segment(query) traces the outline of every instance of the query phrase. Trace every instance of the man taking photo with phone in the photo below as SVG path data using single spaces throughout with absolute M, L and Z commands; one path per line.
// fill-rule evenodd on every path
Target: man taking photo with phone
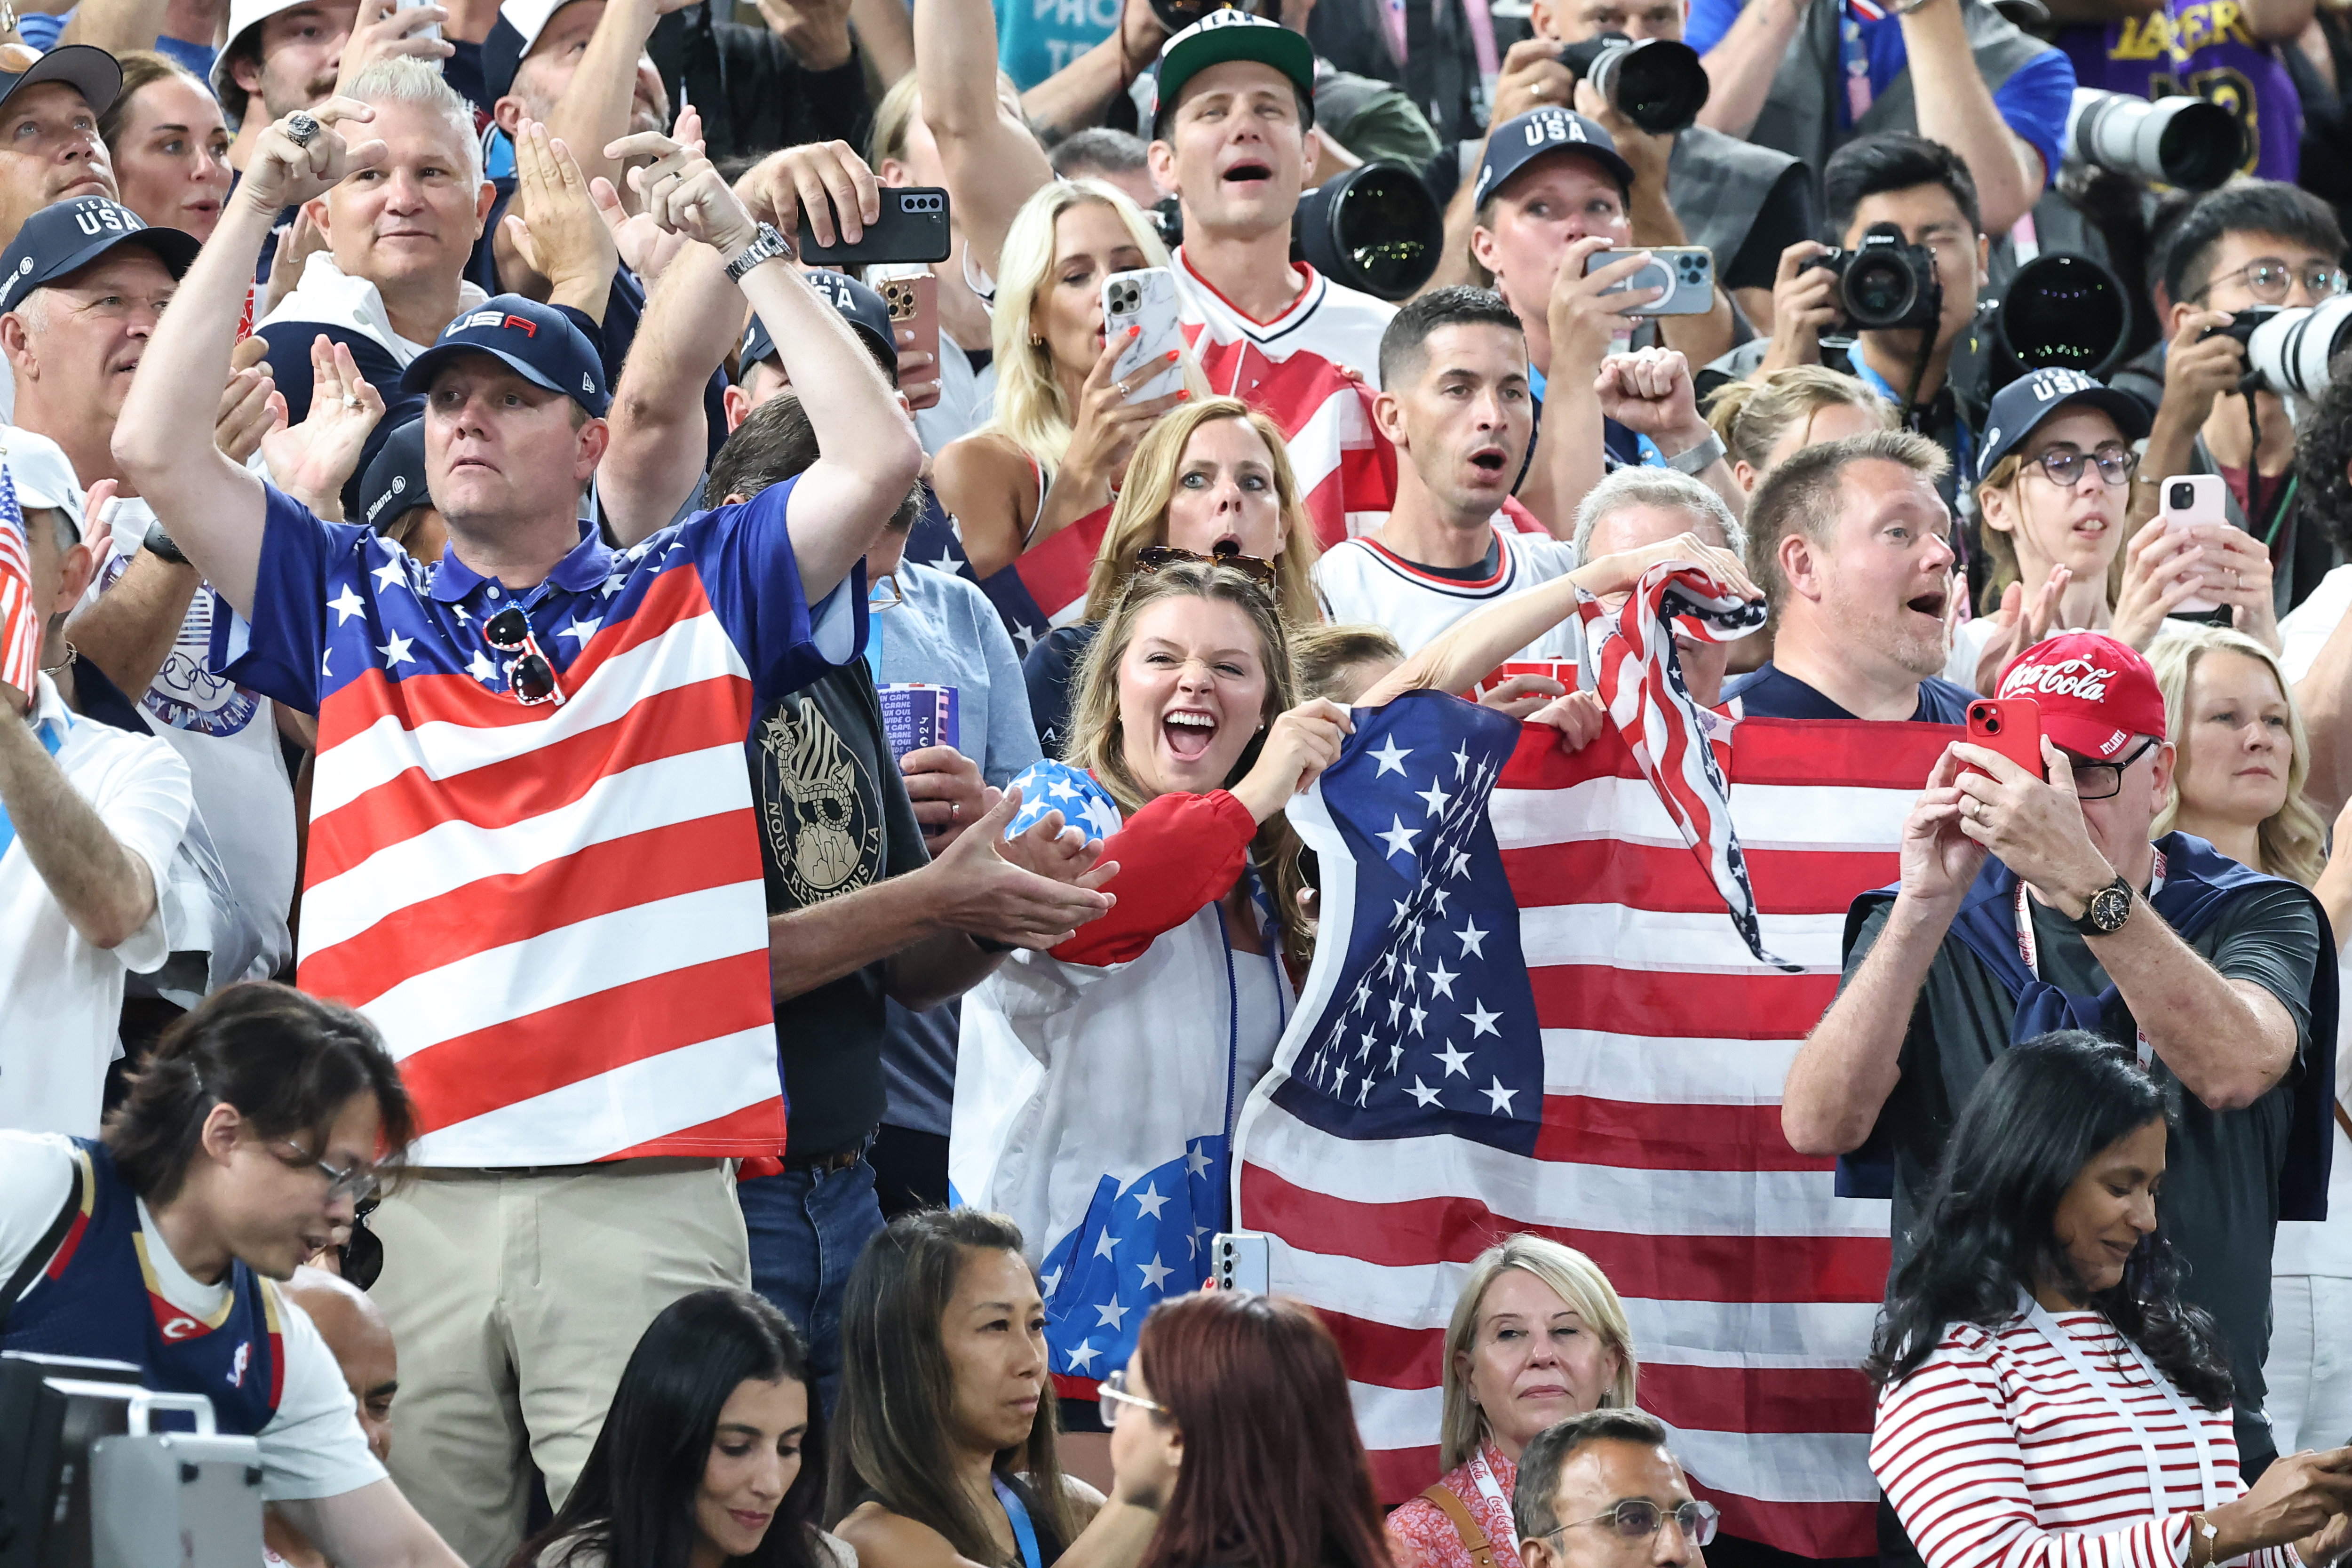
M 1892 1164 L 1894 1267 L 1899 1270 L 1955 1117 L 1999 1053 L 2053 1028 L 2086 1028 L 2136 1055 L 2159 1083 L 2179 1085 L 2180 1121 L 2166 1183 L 2166 1226 L 2186 1268 L 2182 1293 L 2217 1320 L 2236 1384 L 2235 1436 L 2251 1474 L 2275 1453 L 2262 1410 L 2273 1235 L 2282 1210 L 2296 1214 L 2323 1186 L 2326 1103 L 2305 1086 L 2332 1084 L 2336 967 L 2323 962 L 2319 906 L 2300 885 L 2254 872 L 2178 831 L 2149 842 L 2176 765 L 2162 696 L 2148 664 L 2127 646 L 2097 633 L 2048 638 L 2011 661 L 1998 688 L 2008 729 L 2038 723 L 2042 773 L 1965 741 L 1948 748 L 1902 829 L 1899 883 L 1856 901 L 1839 996 L 1791 1063 L 1781 1110 L 1784 1132 L 1801 1152 L 1864 1155 L 1845 1175 L 1865 1179 Z

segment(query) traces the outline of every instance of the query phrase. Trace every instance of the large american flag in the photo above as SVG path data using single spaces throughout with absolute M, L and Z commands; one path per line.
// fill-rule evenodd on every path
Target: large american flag
M 26 526 L 10 473 L 0 466 L 0 681 L 26 693 L 35 692 L 39 674 L 39 653 L 44 629 L 38 607 L 34 602 Z
M 1239 1124 L 1239 1225 L 1274 1237 L 1274 1285 L 1319 1308 L 1348 1353 L 1359 1416 L 1387 1499 L 1399 1501 L 1435 1479 L 1443 1333 L 1468 1264 L 1491 1242 L 1519 1230 L 1551 1236 L 1592 1256 L 1624 1298 L 1641 1364 L 1640 1403 L 1667 1424 L 1696 1489 L 1724 1509 L 1727 1531 L 1811 1556 L 1866 1555 L 1875 1551 L 1864 1356 L 1888 1266 L 1888 1205 L 1835 1196 L 1832 1163 L 1793 1152 L 1778 1125 L 1781 1083 L 1796 1047 L 1835 994 L 1843 916 L 1854 894 L 1895 879 L 1896 833 L 1950 730 L 1910 724 L 1718 720 L 1709 739 L 1758 916 L 1753 943 L 1732 918 L 1723 835 L 1704 823 L 1695 849 L 1690 792 L 1670 811 L 1657 781 L 1676 778 L 1659 734 L 1646 772 L 1619 730 L 1570 756 L 1543 726 L 1519 727 L 1445 696 L 1418 693 L 1359 719 L 1343 757 L 1289 813 L 1323 868 L 1324 925 L 1296 1020 Z M 1671 712 L 1655 659 L 1641 693 L 1601 688 L 1613 711 Z

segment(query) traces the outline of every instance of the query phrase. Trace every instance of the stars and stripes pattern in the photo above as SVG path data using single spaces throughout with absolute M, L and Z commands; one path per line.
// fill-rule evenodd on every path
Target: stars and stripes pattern
M 1107 504 L 1051 535 L 980 583 L 1013 638 L 1017 651 L 1025 656 L 1051 629 L 1082 622 L 1092 568 L 1110 520 L 1112 505 Z
M 1401 1501 L 1436 1478 L 1443 1333 L 1469 1263 L 1497 1238 L 1520 1231 L 1551 1236 L 1592 1256 L 1624 1297 L 1642 1367 L 1641 1404 L 1667 1424 L 1697 1491 L 1724 1509 L 1727 1531 L 1809 1556 L 1866 1555 L 1874 1550 L 1870 1389 L 1859 1372 L 1888 1268 L 1887 1205 L 1836 1196 L 1832 1163 L 1790 1150 L 1778 1123 L 1781 1085 L 1794 1051 L 1836 993 L 1843 921 L 1853 896 L 1894 879 L 1899 826 L 1950 731 L 1925 725 L 1711 718 L 1707 735 L 1752 889 L 1758 942 L 1794 968 L 1768 963 L 1727 916 L 1717 834 L 1693 835 L 1690 803 L 1663 797 L 1706 771 L 1643 763 L 1616 730 L 1570 756 L 1541 725 L 1518 729 L 1453 699 L 1422 693 L 1370 719 L 1290 816 L 1322 867 L 1324 924 L 1297 1016 L 1238 1124 L 1237 1225 L 1272 1236 L 1275 1285 L 1320 1309 L 1348 1354 L 1357 1411 L 1387 1500 Z M 1497 757 L 1491 792 L 1475 792 L 1472 829 L 1401 805 L 1426 782 L 1427 763 L 1462 746 L 1466 784 Z M 1612 689 L 1603 642 L 1600 695 L 1645 726 L 1672 715 L 1662 659 L 1615 661 L 1647 691 Z M 1407 892 L 1398 832 L 1426 824 L 1412 847 L 1434 852 L 1444 878 Z M 1431 956 L 1466 974 L 1483 953 L 1469 1001 L 1433 995 Z M 1377 772 L 1393 744 L 1402 774 Z
M 782 1112 L 768 984 L 764 886 L 744 748 L 754 699 L 748 660 L 715 610 L 696 555 L 675 531 L 601 564 L 572 557 L 528 613 L 568 699 L 561 705 L 524 706 L 509 691 L 509 657 L 486 644 L 478 613 L 431 594 L 432 571 L 372 534 L 328 562 L 319 687 L 320 727 L 302 908 L 300 986 L 362 1009 L 382 1031 L 422 1114 L 412 1162 L 424 1166 L 568 1164 L 639 1154 L 772 1155 L 782 1148 Z
M 1116 1176 L 1102 1175 L 1083 1220 L 1045 1258 L 1040 1272 L 1041 1292 L 1047 1301 L 1047 1338 L 1057 1389 L 1083 1397 L 1087 1384 L 1125 1364 L 1134 1347 L 1142 1318 L 1160 1299 L 1197 1289 L 1206 1268 L 1210 1239 L 1222 1226 L 1227 1173 L 1221 1137 L 1190 1140 L 1184 1155 L 1148 1171 L 1122 1190 Z
M 34 599 L 26 525 L 11 475 L 5 467 L 0 467 L 0 681 L 28 694 L 36 689 L 39 674 L 39 654 L 44 630 L 42 615 Z

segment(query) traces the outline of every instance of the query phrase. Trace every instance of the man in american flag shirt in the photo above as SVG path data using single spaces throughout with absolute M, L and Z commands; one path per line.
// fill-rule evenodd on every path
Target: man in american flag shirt
M 375 1293 L 402 1346 L 404 1426 L 394 1479 L 467 1561 L 503 1562 L 518 1543 L 527 1508 L 525 1442 L 558 1507 L 578 1476 L 629 1351 L 662 1306 L 699 1287 L 750 1282 L 731 1161 L 782 1152 L 783 1121 L 772 1016 L 761 856 L 744 749 L 756 711 L 856 656 L 866 630 L 857 561 L 914 481 L 920 454 L 912 428 L 850 328 L 799 276 L 783 237 L 751 222 L 698 154 L 675 151 L 635 174 L 656 222 L 714 250 L 789 353 L 794 382 L 827 389 L 808 406 L 821 457 L 798 477 L 614 552 L 579 521 L 580 500 L 608 441 L 601 358 L 569 314 L 509 294 L 459 315 L 404 378 L 424 397 L 426 486 L 450 532 L 447 553 L 428 569 L 362 528 L 326 522 L 216 454 L 205 422 L 178 416 L 179 389 L 223 379 L 249 263 L 275 213 L 375 163 L 384 144 L 338 133 L 373 111 L 341 99 L 274 125 L 150 350 L 117 433 L 117 455 L 237 616 L 215 628 L 218 669 L 320 715 L 320 742 L 301 917 L 300 984 L 363 1010 L 383 1031 L 421 1112 L 415 1181 L 375 1215 L 392 1264 Z

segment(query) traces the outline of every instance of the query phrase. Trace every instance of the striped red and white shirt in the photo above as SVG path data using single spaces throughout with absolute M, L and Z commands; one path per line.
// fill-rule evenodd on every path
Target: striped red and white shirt
M 1998 1331 L 1954 1323 L 1921 1368 L 1880 1395 L 1871 1448 L 1871 1466 L 1929 1568 L 2180 1568 L 2190 1561 L 2191 1515 L 2244 1494 L 2229 1409 L 2208 1410 L 2157 1382 L 2112 1324 L 2095 1311 L 2059 1312 L 2049 1319 L 2079 1353 L 2072 1362 L 2021 1311 Z M 2236 1559 L 2255 1568 L 2297 1568 L 2300 1559 L 2284 1545 Z M 2154 1444 L 2164 1495 L 2152 1496 L 2143 1432 Z M 2204 1495 L 2198 1436 L 2213 1475 L 2213 1496 Z M 2118 1420 L 2118 1400 L 2138 1432 Z

